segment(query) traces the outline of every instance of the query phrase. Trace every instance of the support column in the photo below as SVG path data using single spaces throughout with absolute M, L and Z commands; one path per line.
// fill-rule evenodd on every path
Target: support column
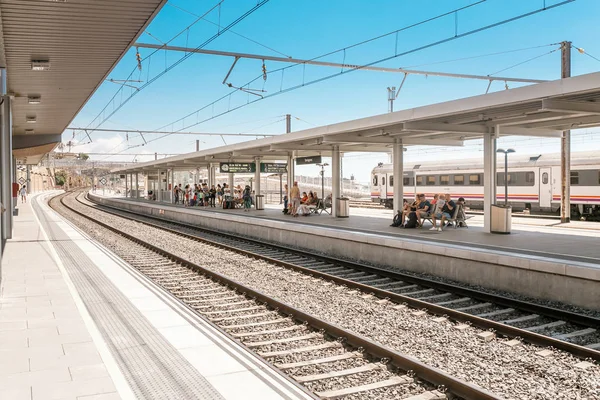
M 126 173 L 125 176 L 125 196 L 126 198 L 129 197 L 128 194 L 128 187 L 129 187 L 128 183 L 129 177 L 128 179 L 129 174 Z
M 162 201 L 161 188 L 162 184 L 161 171 L 159 168 L 157 171 L 158 175 L 157 180 L 157 184 L 155 190 L 157 192 L 156 195 L 157 202 L 161 202 Z
M 9 96 L 2 96 L 4 101 L 1 108 L 1 112 L 2 116 L 0 130 L 0 184 L 2 191 L 0 200 L 6 210 L 2 216 L 2 234 L 3 239 L 8 239 L 12 238 L 12 228 L 13 218 L 12 213 L 13 209 L 12 204 L 12 170 L 13 166 L 12 159 L 12 132 L 11 109 L 10 105 L 11 101 Z M 6 70 L 2 68 L 2 76 L 1 80 L 5 83 L 5 74 Z
M 229 173 L 228 178 L 228 185 L 230 189 L 231 195 L 232 196 L 233 196 L 234 180 L 234 175 L 233 173 Z
M 561 142 L 561 222 L 566 223 L 570 222 L 570 156 L 571 134 L 570 130 L 562 131 Z M 571 42 L 566 41 L 561 43 L 561 79 L 568 78 L 571 76 Z
M 169 196 L 170 198 L 170 203 L 173 203 L 174 201 L 173 195 L 173 191 L 175 183 L 174 176 L 175 170 L 173 167 L 171 170 L 171 177 L 170 181 L 171 183 L 171 187 Z
M 483 179 L 484 187 L 484 232 L 491 233 L 491 206 L 496 203 L 496 138 L 500 135 L 499 126 L 495 126 L 494 133 L 486 133 L 484 136 L 484 175 Z
M 332 216 L 337 218 L 338 214 L 337 200 L 340 196 L 340 176 L 341 172 L 340 163 L 340 155 L 339 146 L 332 146 Z
M 393 210 L 394 216 L 402 209 L 403 201 L 403 194 L 404 190 L 403 183 L 403 151 L 404 151 L 402 139 L 397 137 L 394 142 L 393 149 Z
M 261 179 L 260 162 L 261 158 L 259 157 L 255 157 L 255 167 L 256 169 L 254 179 L 255 182 L 254 187 L 255 195 L 260 195 L 261 193 L 261 182 L 260 177 Z
M 30 195 L 32 191 L 31 184 L 31 167 L 30 165 L 26 165 L 26 181 L 27 187 L 26 187 L 28 195 L 29 193 Z
M 136 187 L 135 198 L 138 199 L 139 199 L 139 172 L 136 172 L 135 175 L 135 189 Z

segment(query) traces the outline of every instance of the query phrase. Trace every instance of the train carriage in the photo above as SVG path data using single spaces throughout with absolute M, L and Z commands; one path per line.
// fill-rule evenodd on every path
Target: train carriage
M 536 212 L 556 212 L 560 209 L 561 189 L 560 154 L 525 156 L 510 155 L 508 169 L 508 201 L 516 211 L 527 209 Z M 453 198 L 464 197 L 467 205 L 473 209 L 483 208 L 483 174 L 482 159 L 447 161 L 442 164 L 434 162 L 417 164 L 411 167 L 405 165 L 403 181 L 404 185 L 404 198 L 411 199 L 418 193 L 424 193 L 429 199 L 436 193 L 450 193 Z M 600 206 L 600 156 L 596 153 L 588 152 L 572 153 L 571 160 L 571 203 L 575 213 L 586 215 L 598 214 Z M 383 204 L 388 208 L 392 208 L 394 178 L 392 165 L 380 163 L 371 172 L 371 201 Z M 504 160 L 498 157 L 497 178 L 497 202 L 504 203 Z

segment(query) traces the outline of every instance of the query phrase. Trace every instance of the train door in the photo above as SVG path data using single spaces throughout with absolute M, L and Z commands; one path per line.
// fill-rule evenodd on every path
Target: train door
M 380 180 L 380 188 L 381 198 L 382 198 L 387 200 L 389 198 L 388 193 L 388 174 L 385 173 L 381 173 L 379 178 Z
M 539 183 L 539 204 L 540 208 L 551 208 L 552 194 L 552 178 L 551 174 L 552 172 L 551 168 L 540 168 Z

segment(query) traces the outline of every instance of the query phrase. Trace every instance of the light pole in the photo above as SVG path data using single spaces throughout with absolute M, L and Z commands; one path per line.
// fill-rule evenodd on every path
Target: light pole
M 506 149 L 508 150 L 501 149 L 497 149 L 497 153 L 503 153 L 505 157 L 504 179 L 505 193 L 505 206 L 509 205 L 508 204 L 508 174 L 507 170 L 508 166 L 508 155 L 509 153 L 513 153 L 516 151 L 513 149 Z
M 321 167 L 320 176 L 321 174 L 322 190 L 322 194 L 321 198 L 324 202 L 324 168 L 330 164 L 326 163 L 319 163 L 321 164 L 316 164 L 316 165 Z

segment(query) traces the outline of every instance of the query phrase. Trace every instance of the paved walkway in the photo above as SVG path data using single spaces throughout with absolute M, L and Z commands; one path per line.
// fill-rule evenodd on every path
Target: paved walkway
M 434 242 L 512 252 L 516 254 L 524 254 L 590 263 L 596 263 L 600 266 L 600 252 L 598 248 L 600 230 L 595 229 L 596 223 L 591 222 L 577 223 L 568 228 L 556 226 L 544 226 L 545 224 L 556 225 L 556 221 L 538 220 L 536 224 L 528 218 L 519 218 L 513 226 L 511 235 L 492 234 L 483 232 L 482 216 L 476 216 L 468 220 L 469 228 L 449 228 L 441 232 L 429 231 L 429 224 L 423 229 L 405 229 L 390 227 L 391 219 L 391 212 L 387 210 L 357 209 L 350 208 L 350 218 L 334 218 L 327 214 L 315 215 L 295 218 L 282 214 L 280 206 L 269 206 L 264 210 L 245 213 L 242 209 L 224 210 L 219 207 L 191 208 L 164 203 L 165 206 L 179 207 L 190 211 L 223 213 L 243 215 L 252 218 L 264 218 L 274 220 L 284 220 L 300 226 L 304 224 L 396 237 L 408 237 L 429 242 Z M 127 199 L 129 201 L 140 201 L 152 204 L 158 204 L 151 201 Z M 382 212 L 390 213 L 387 217 Z
M 303 400 L 311 397 L 305 391 L 270 368 L 265 362 L 231 339 L 207 321 L 150 281 L 136 270 L 52 211 L 43 200 L 47 193 L 31 199 L 34 204 L 19 205 L 19 215 L 15 220 L 14 238 L 8 242 L 2 261 L 2 281 L 0 291 L 0 400 L 114 400 L 121 399 L 176 400 L 185 399 L 238 400 L 254 398 L 268 400 Z
M 15 225 L 12 239 L 8 241 L 2 261 L 2 278 L 0 304 L 0 398 L 10 400 L 72 399 L 91 400 L 115 400 L 121 398 L 91 335 L 72 295 L 64 276 L 56 262 L 29 204 L 19 204 L 19 216 L 15 217 Z

